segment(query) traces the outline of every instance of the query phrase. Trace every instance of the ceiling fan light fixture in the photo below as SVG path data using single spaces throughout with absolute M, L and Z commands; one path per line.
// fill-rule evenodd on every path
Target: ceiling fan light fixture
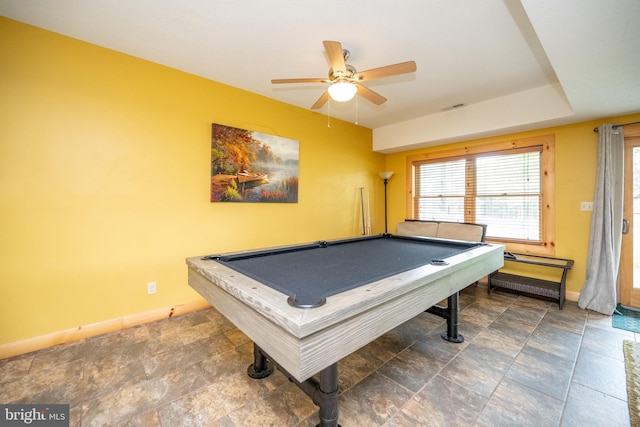
M 345 102 L 351 100 L 355 95 L 357 91 L 357 88 L 355 84 L 345 81 L 339 81 L 330 85 L 328 89 L 329 94 L 333 100 L 340 102 Z

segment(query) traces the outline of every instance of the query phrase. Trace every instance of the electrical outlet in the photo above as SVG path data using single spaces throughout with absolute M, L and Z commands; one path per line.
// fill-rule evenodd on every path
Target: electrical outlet
M 156 294 L 156 282 L 149 282 L 147 285 L 147 292 L 149 295 Z
M 592 211 L 593 209 L 593 202 L 581 202 L 580 205 L 580 210 L 583 211 Z

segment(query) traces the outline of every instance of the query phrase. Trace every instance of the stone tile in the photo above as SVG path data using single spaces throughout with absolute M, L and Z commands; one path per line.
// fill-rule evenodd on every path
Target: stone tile
M 527 307 L 538 310 L 541 310 L 545 312 L 554 304 L 557 306 L 557 304 L 552 302 L 536 298 L 533 298 L 522 295 L 519 295 L 514 302 L 514 307 Z
M 173 326 L 168 328 L 166 322 L 163 326 L 154 331 L 149 331 L 150 336 L 145 341 L 144 339 L 145 350 L 147 354 L 155 354 L 169 351 L 174 352 L 179 352 L 182 348 L 184 344 L 181 335 L 181 331 Z
M 209 308 L 211 309 L 204 310 L 204 314 L 210 319 L 210 321 L 216 324 L 220 327 L 222 331 L 228 331 L 237 327 L 219 312 L 213 308 Z
M 245 370 L 233 370 L 228 374 L 217 378 L 216 382 L 207 387 L 185 396 L 159 409 L 159 412 L 163 425 L 191 425 L 195 426 L 224 425 L 240 426 L 261 425 L 293 425 L 311 414 L 316 408 L 312 401 L 303 392 L 280 376 L 279 386 L 264 380 L 254 380 L 248 377 Z M 272 387 L 264 387 L 270 383 Z
M 503 312 L 498 319 L 495 320 L 492 325 L 506 327 L 514 329 L 518 329 L 532 333 L 546 314 L 546 309 L 542 309 L 537 307 L 532 307 L 521 304 L 514 304 Z
M 253 363 L 254 359 L 254 344 L 250 339 L 248 342 L 238 345 L 236 345 L 235 349 L 241 356 L 242 354 L 243 360 L 247 360 L 247 366 Z M 227 333 L 224 334 L 227 336 Z
M 77 382 L 64 382 L 39 391 L 22 400 L 20 403 L 43 402 L 54 404 L 61 404 L 78 405 L 82 400 L 82 398 L 79 399 L 76 397 L 80 394 L 76 391 Z
M 472 304 L 481 298 L 486 298 L 486 287 L 479 285 L 471 285 L 459 292 L 459 307 L 462 309 Z M 443 305 L 446 305 L 446 299 L 443 303 Z
M 433 330 L 440 327 L 445 323 L 445 319 L 435 315 L 426 312 L 420 314 L 395 328 L 393 331 L 396 332 L 402 336 L 408 341 L 412 342 L 420 339 Z
M 81 408 L 78 406 L 70 406 L 69 421 L 69 427 L 81 427 L 82 423 Z
M 601 328 L 606 330 L 610 330 L 615 329 L 620 333 L 625 333 L 632 337 L 633 337 L 633 332 L 615 328 L 613 328 L 612 323 L 612 316 L 603 314 L 593 311 L 589 310 L 585 310 L 587 314 L 587 325 L 593 327 Z
M 463 310 L 461 310 L 459 318 L 461 326 L 471 324 L 481 327 L 485 327 L 491 324 L 495 319 L 499 317 L 502 312 L 494 310 L 489 307 L 472 304 Z
M 14 382 L 27 375 L 30 370 L 34 357 L 33 353 L 19 356 L 0 360 L 0 385 L 9 382 Z
M 588 325 L 587 324 L 583 337 L 581 348 L 589 351 L 624 361 L 623 345 L 623 341 L 630 338 L 629 334 L 619 333 L 617 328 L 613 328 L 605 329 Z
M 57 346 L 43 350 L 34 354 L 34 356 L 29 373 L 34 373 L 43 370 L 48 370 L 55 366 L 65 364 L 76 361 L 84 357 L 84 348 L 85 340 Z
M 310 417 L 317 412 L 317 407 L 308 396 L 292 383 L 287 382 L 271 392 L 250 398 L 245 400 L 246 404 L 226 415 L 236 427 L 273 426 L 294 426 L 303 420 Z
M 275 368 L 273 374 L 265 378 L 258 380 L 250 378 L 247 373 L 247 369 L 253 362 L 253 357 L 238 351 L 234 349 L 230 351 L 214 355 L 200 363 L 200 368 L 205 379 L 210 383 L 219 388 L 222 395 L 227 392 L 225 386 L 227 383 L 234 384 L 236 388 L 250 390 L 255 395 L 275 389 L 284 383 L 288 382 L 287 378 Z
M 562 310 L 553 307 L 548 310 L 545 316 L 542 320 L 542 324 L 548 325 L 571 332 L 575 334 L 581 335 L 583 334 L 587 319 L 587 312 L 572 305 L 566 304 Z
M 513 358 L 504 355 L 492 349 L 482 347 L 474 343 L 472 343 L 459 353 L 440 373 L 441 376 L 449 380 L 463 385 L 470 390 L 475 392 L 483 396 L 488 397 L 492 394 L 513 361 Z
M 384 424 L 404 406 L 411 398 L 413 393 L 382 375 L 374 373 L 349 390 L 339 396 L 339 410 L 340 414 L 339 421 L 342 426 L 357 427 L 367 427 Z
M 386 425 L 392 427 L 437 426 L 449 426 L 453 427 L 464 426 L 471 426 L 487 402 L 486 398 L 465 388 L 460 385 L 436 375 L 427 383 L 426 387 L 406 404 L 399 413 L 394 416 Z
M 50 367 L 30 373 L 16 380 L 5 383 L 0 388 L 0 402 L 5 403 L 35 403 L 31 401 L 32 396 L 41 395 L 55 388 L 59 388 L 69 382 L 78 381 L 82 376 L 83 364 L 74 361 L 61 364 L 54 363 Z
M 577 360 L 574 374 L 573 381 L 622 400 L 627 400 L 626 381 L 626 375 L 624 361 L 594 353 L 588 350 L 582 350 Z
M 529 426 L 534 427 L 557 426 L 561 418 L 563 406 L 563 402 L 538 391 L 526 387 L 505 377 L 482 411 L 475 425 L 491 427 L 496 426 Z
M 201 324 L 210 323 L 212 319 L 209 314 L 215 309 L 209 308 L 192 312 L 179 316 L 175 316 L 174 319 L 188 323 L 186 326 L 196 326 Z
M 531 347 L 525 347 L 515 360 L 513 364 L 505 376 L 523 385 L 548 395 L 560 401 L 564 401 L 567 395 L 573 370 L 574 363 L 568 360 L 555 355 L 544 352 Z
M 441 333 L 446 330 L 446 327 L 442 327 L 442 331 L 437 328 L 432 331 L 422 338 L 420 341 L 425 344 L 437 347 L 441 347 L 445 349 L 449 352 L 453 354 L 457 354 L 469 345 L 472 340 L 467 338 L 461 343 L 456 343 L 448 341 L 442 338 Z
M 338 362 L 339 382 L 339 390 L 343 392 L 349 389 L 371 374 L 383 364 L 381 360 L 369 357 L 363 352 L 357 351 L 345 357 Z
M 94 399 L 119 389 L 126 386 L 130 386 L 147 379 L 144 368 L 140 359 L 135 352 L 130 354 L 123 352 L 115 351 L 112 353 L 106 353 L 100 356 L 94 356 L 91 360 L 87 360 L 84 364 L 82 379 L 71 384 L 72 388 L 72 395 L 67 403 L 76 404 L 80 404 L 84 401 Z
M 236 347 L 224 334 L 220 333 L 185 345 L 178 351 L 172 349 L 162 352 L 153 352 L 147 351 L 146 355 L 143 359 L 144 369 L 148 378 L 160 376 L 183 369 L 188 366 L 202 361 L 216 354 L 228 352 Z
M 558 329 L 550 325 L 541 323 L 536 329 L 528 341 L 527 345 L 536 349 L 559 356 L 571 361 L 575 360 L 578 354 L 582 337 L 579 335 L 562 329 Z
M 506 293 L 503 289 L 497 288 L 495 288 L 491 290 L 491 293 L 486 293 L 486 298 L 491 299 L 499 298 L 503 300 L 508 300 L 512 302 L 512 303 L 518 300 L 518 295 L 513 293 L 507 292 Z
M 476 323 L 476 319 L 471 319 L 460 316 L 459 321 L 459 325 L 458 332 L 463 338 L 465 342 L 469 342 L 475 339 L 487 326 L 483 323 Z M 447 327 L 445 323 L 439 328 L 435 330 L 439 335 L 447 331 Z M 459 346 L 460 343 L 452 343 Z
M 511 358 L 515 358 L 522 349 L 529 337 L 531 333 L 514 327 L 510 324 L 496 323 L 496 321 L 487 328 L 483 329 L 473 341 L 478 346 L 494 350 Z
M 82 345 L 81 352 L 82 357 L 87 358 L 100 355 L 109 352 L 117 351 L 126 352 L 131 352 L 135 347 L 140 347 L 139 342 L 136 337 L 133 327 L 119 331 L 115 331 L 94 337 L 87 338 Z
M 251 339 L 248 337 L 237 328 L 228 329 L 223 332 L 226 337 L 231 341 L 233 345 L 237 347 L 243 345 L 252 343 Z
M 229 384 L 227 392 L 222 395 L 219 394 L 220 389 L 211 385 L 180 398 L 163 406 L 158 409 L 158 416 L 163 425 L 172 426 L 203 426 L 214 425 L 215 421 L 225 416 L 230 412 L 243 406 L 236 398 L 245 396 L 249 397 L 252 390 L 250 387 L 242 391 L 237 388 L 235 384 Z
M 513 303 L 513 299 L 505 296 L 497 294 L 493 294 L 490 298 L 488 297 L 476 297 L 474 301 L 469 305 L 472 307 L 483 308 L 501 314 L 510 307 Z
M 82 404 L 82 426 L 101 426 L 122 423 L 138 414 L 147 412 L 177 399 L 181 396 L 189 394 L 207 385 L 200 370 L 190 367 L 178 373 L 143 381 L 123 387 L 103 395 L 98 399 L 87 401 Z
M 162 426 L 158 412 L 159 411 L 154 410 L 139 414 L 138 414 L 129 419 L 124 421 L 120 423 L 120 427 L 162 427 Z
M 427 345 L 421 342 L 417 342 L 411 347 L 398 354 L 398 355 L 378 369 L 377 372 L 389 378 L 408 389 L 414 392 L 418 391 L 452 359 L 454 355 L 442 347 L 438 347 Z
M 386 362 L 402 351 L 410 346 L 414 342 L 398 331 L 392 330 L 356 351 L 365 357 L 382 362 Z
M 220 334 L 224 332 L 222 325 L 217 323 L 211 322 L 207 322 L 203 323 L 200 323 L 183 328 L 180 336 L 183 344 L 188 344 L 215 336 Z
M 570 389 L 561 423 L 561 427 L 605 426 L 609 427 L 628 427 L 630 424 L 627 402 L 590 388 L 577 383 L 573 383 Z

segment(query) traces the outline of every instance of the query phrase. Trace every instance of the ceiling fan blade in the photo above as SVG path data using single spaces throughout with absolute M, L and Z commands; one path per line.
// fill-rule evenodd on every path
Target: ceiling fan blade
M 329 94 L 328 91 L 325 91 L 321 96 L 314 104 L 311 108 L 312 109 L 319 109 L 327 102 L 329 98 Z
M 328 56 L 331 67 L 333 70 L 334 74 L 346 74 L 346 66 L 342 47 L 340 42 L 334 41 L 323 41 L 323 45 Z
M 293 83 L 324 83 L 329 82 L 329 80 L 325 78 L 294 78 L 292 79 L 272 79 L 271 82 L 272 84 Z
M 374 91 L 362 85 L 357 85 L 358 90 L 357 94 L 377 105 L 380 105 L 387 101 L 387 99 L 381 95 Z
M 372 69 L 358 73 L 355 77 L 358 82 L 365 81 L 407 73 L 415 72 L 417 69 L 416 63 L 413 61 L 409 61 L 400 63 L 382 67 Z

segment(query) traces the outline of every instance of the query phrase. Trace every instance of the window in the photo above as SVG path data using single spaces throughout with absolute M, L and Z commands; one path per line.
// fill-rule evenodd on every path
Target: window
M 552 210 L 553 176 L 553 157 L 554 139 L 552 135 L 475 147 L 470 147 L 410 157 L 408 164 L 411 175 L 411 191 L 408 202 L 409 217 L 415 219 L 482 223 L 487 225 L 487 240 L 506 244 L 510 250 L 549 254 L 553 254 L 553 214 Z

